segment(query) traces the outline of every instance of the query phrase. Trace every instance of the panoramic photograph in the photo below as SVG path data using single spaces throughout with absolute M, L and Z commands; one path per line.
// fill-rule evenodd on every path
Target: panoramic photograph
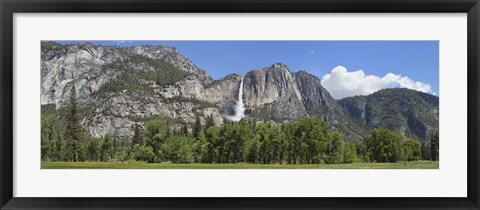
M 85 40 L 41 40 L 41 169 L 439 169 L 439 41 L 152 41 L 120 40 L 103 41 Z

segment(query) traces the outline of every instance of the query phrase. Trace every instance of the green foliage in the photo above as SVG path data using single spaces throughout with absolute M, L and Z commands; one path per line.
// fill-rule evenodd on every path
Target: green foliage
M 189 136 L 188 125 L 186 122 L 184 122 L 181 130 L 181 134 L 186 135 L 184 136 Z
M 210 107 L 216 107 L 213 104 L 206 101 L 200 100 L 193 98 L 189 98 L 181 96 L 173 96 L 175 97 L 168 98 L 164 98 L 165 102 L 168 103 L 176 102 L 183 103 L 191 103 L 199 105 L 199 108 L 202 109 Z
M 132 148 L 130 157 L 132 160 L 139 161 L 147 162 L 151 163 L 154 162 L 155 156 L 155 154 L 152 147 L 144 145 L 136 144 L 134 144 Z
M 169 139 L 162 145 L 162 149 L 165 159 L 169 160 L 174 163 L 192 163 L 194 160 L 194 154 L 195 146 L 194 139 L 186 136 L 176 136 L 174 137 Z
M 171 121 L 164 118 L 154 118 L 147 122 L 143 128 L 139 125 L 132 126 L 134 135 L 129 143 L 122 141 L 116 145 L 112 138 L 108 135 L 101 139 L 89 138 L 81 138 L 74 151 L 70 142 L 57 133 L 68 133 L 64 130 L 69 126 L 62 127 L 63 121 L 59 120 L 53 115 L 42 115 L 42 161 L 70 161 L 76 156 L 76 161 L 105 162 L 123 161 L 128 160 L 151 163 L 169 162 L 176 163 L 211 163 L 228 164 L 243 163 L 270 165 L 292 164 L 296 165 L 307 164 L 349 164 L 359 162 L 396 162 L 401 160 L 412 161 L 419 160 L 428 147 L 413 139 L 407 139 L 403 140 L 400 134 L 385 130 L 373 130 L 363 143 L 345 143 L 342 135 L 336 131 L 332 131 L 326 123 L 315 118 L 307 118 L 291 123 L 276 124 L 271 122 L 259 122 L 248 120 L 243 120 L 237 123 L 226 123 L 221 126 L 214 126 L 212 116 L 207 117 L 205 130 L 203 130 L 198 116 L 193 127 L 193 137 L 186 135 L 188 126 L 184 120 L 172 123 L 177 124 L 183 124 L 179 132 L 172 132 Z
M 207 164 L 199 163 L 185 164 L 163 163 L 145 163 L 132 161 L 127 163 L 115 162 L 41 162 L 41 169 L 303 169 L 301 170 L 308 169 L 439 169 L 439 162 L 427 161 L 414 161 L 406 165 L 402 162 L 392 163 L 370 163 L 360 162 L 349 164 Z
M 194 158 L 195 158 L 194 162 L 201 163 L 206 163 L 207 161 L 208 148 L 206 135 L 205 132 L 201 131 L 195 143 L 194 154 Z
M 67 111 L 65 118 L 66 121 L 64 133 L 64 137 L 66 141 L 66 146 L 67 151 L 66 155 L 71 157 L 67 157 L 67 160 L 70 161 L 76 162 L 80 153 L 79 152 L 81 145 L 81 126 L 79 122 L 77 114 L 76 91 L 75 84 L 73 83 L 71 90 L 69 103 Z
M 51 142 L 51 147 L 52 149 L 50 155 L 51 153 L 51 157 L 52 161 L 59 161 L 63 160 L 62 153 L 63 153 L 62 148 L 62 141 L 55 141 Z
M 106 161 L 110 161 L 113 157 L 115 153 L 114 148 L 113 140 L 111 139 L 110 135 L 107 134 L 102 140 L 100 144 L 100 160 L 105 162 Z
M 41 105 L 41 115 L 44 116 L 48 115 L 52 115 L 56 116 L 57 114 L 57 110 L 55 104 L 43 104 L 45 105 Z
M 138 75 L 132 70 L 126 70 L 119 75 L 109 80 L 102 84 L 100 88 L 93 94 L 101 98 L 105 98 L 108 94 L 113 93 L 124 92 L 131 95 L 135 96 L 134 92 L 135 93 L 146 91 L 149 92 L 153 92 L 153 89 L 147 84 L 140 82 L 137 77 Z
M 155 59 L 149 58 L 145 56 L 139 55 L 132 55 L 127 61 L 129 67 L 136 64 L 141 64 L 153 67 L 156 71 L 140 71 L 140 78 L 145 78 L 150 80 L 153 78 L 157 85 L 162 86 L 172 84 L 190 75 L 190 73 L 180 70 L 160 59 Z
M 120 60 L 102 66 L 102 71 L 113 70 L 121 72 L 122 73 L 115 78 L 111 79 L 103 84 L 95 93 L 97 96 L 104 97 L 110 93 L 120 92 L 125 90 L 128 94 L 136 95 L 132 93 L 147 91 L 153 92 L 152 86 L 151 88 L 149 84 L 141 81 L 153 81 L 156 85 L 163 86 L 172 84 L 192 74 L 191 73 L 180 70 L 160 59 L 154 59 L 139 55 L 131 55 L 128 59 Z M 135 69 L 131 66 L 136 66 L 141 69 Z
M 214 126 L 213 114 L 209 114 L 211 115 L 207 117 L 206 121 L 205 130 L 206 130 L 212 126 Z
M 431 154 L 430 156 L 431 151 L 430 150 L 430 144 L 426 142 L 422 142 L 421 148 L 421 152 L 422 160 L 430 160 L 431 158 Z
M 356 152 L 358 159 L 365 162 L 370 162 L 370 160 L 368 152 L 365 144 L 361 143 L 362 144 L 355 144 Z
M 378 162 L 395 162 L 400 160 L 401 154 L 401 150 L 400 146 L 402 138 L 400 134 L 386 130 L 374 129 L 369 137 L 367 137 L 365 142 L 368 153 L 371 161 Z
M 435 161 L 439 160 L 439 136 L 438 132 L 437 132 L 433 134 L 430 141 L 430 150 L 431 160 Z
M 294 144 L 293 149 L 295 152 L 294 163 L 298 162 L 311 164 L 316 163 L 322 163 L 326 162 L 328 157 L 327 150 L 331 146 L 330 132 L 327 124 L 326 123 L 315 118 L 305 118 L 293 124 L 293 138 Z
M 155 162 L 160 162 L 162 159 L 162 155 L 160 149 L 161 145 L 166 141 L 170 134 L 170 127 L 168 123 L 165 119 L 161 118 L 157 119 L 155 119 L 150 121 L 145 125 L 144 136 L 145 141 L 147 146 L 148 146 L 152 148 L 155 155 L 154 163 Z
M 329 161 L 327 161 L 331 164 L 336 164 L 343 163 L 344 161 L 344 142 L 343 138 L 339 132 L 334 132 L 331 137 L 332 139 L 331 138 L 332 143 L 329 149 Z
M 374 128 L 396 130 L 401 127 L 405 128 L 405 137 L 417 139 L 424 141 L 429 141 L 427 133 L 427 127 L 438 128 L 438 115 L 429 110 L 438 110 L 439 104 L 439 97 L 406 88 L 392 88 L 381 90 L 367 96 L 357 96 L 345 98 L 338 101 L 345 111 L 357 121 L 364 126 L 368 128 Z
M 143 131 L 141 129 L 140 125 L 135 124 L 135 125 L 131 126 L 133 127 L 134 134 L 131 141 L 132 145 L 138 144 L 142 145 L 144 144 L 143 139 Z
M 344 154 L 343 159 L 344 163 L 353 163 L 358 161 L 357 150 L 355 144 L 345 144 Z
M 193 135 L 197 140 L 199 137 L 200 133 L 202 129 L 200 118 L 197 114 L 195 124 L 193 130 Z
M 271 122 L 267 122 L 259 125 L 255 128 L 255 132 L 256 132 L 259 144 L 259 155 L 258 153 L 259 162 L 264 164 L 281 163 L 283 162 L 284 153 L 284 149 L 283 149 L 286 145 L 284 134 L 281 131 L 279 126 L 274 126 Z
M 220 135 L 220 127 L 212 126 L 206 130 L 207 148 L 207 152 L 206 159 L 208 163 L 213 163 L 218 162 L 220 158 L 219 159 L 220 154 L 219 154 L 223 148 L 222 141 L 223 140 L 221 136 Z
M 54 130 L 54 125 L 56 120 L 56 116 L 51 114 L 50 115 L 42 116 L 41 117 L 41 139 L 47 141 L 51 141 L 53 140 Z
M 50 114 L 45 116 L 43 114 L 41 117 L 41 150 L 42 160 L 48 160 L 51 155 L 54 137 L 55 130 L 54 129 L 56 119 L 55 115 Z
M 259 155 L 259 146 L 257 142 L 255 141 L 249 145 L 248 150 L 246 162 L 251 163 L 258 163 Z
M 247 154 L 249 150 L 249 147 L 256 138 L 254 131 L 254 128 L 246 121 L 241 119 L 240 123 L 232 125 L 234 130 L 233 134 L 234 135 L 233 139 L 234 139 L 231 145 L 233 152 L 231 159 L 231 161 L 235 163 L 240 162 L 247 162 L 246 160 Z
M 255 144 L 255 150 L 257 145 L 261 144 L 256 140 L 258 140 L 254 134 L 252 128 L 249 124 L 242 120 L 239 124 L 226 124 L 220 127 L 211 126 L 207 129 L 205 134 L 207 141 L 207 152 L 205 156 L 206 162 L 215 163 L 223 163 L 230 162 L 235 163 L 242 162 L 246 162 L 247 154 Z
M 404 160 L 408 161 L 412 161 L 419 160 L 421 157 L 421 145 L 419 141 L 412 139 L 405 139 L 401 144 L 403 152 Z
M 89 161 L 93 162 L 95 161 L 99 161 L 101 160 L 100 155 L 100 140 L 98 139 L 91 139 L 90 141 L 86 142 L 86 160 Z

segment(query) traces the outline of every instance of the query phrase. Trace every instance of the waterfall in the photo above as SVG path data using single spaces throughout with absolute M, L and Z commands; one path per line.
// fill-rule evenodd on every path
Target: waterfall
M 244 116 L 244 112 L 245 110 L 243 100 L 243 86 L 244 78 L 242 78 L 240 85 L 238 94 L 238 98 L 237 103 L 235 107 L 235 117 L 239 119 L 237 121 L 241 120 Z
M 245 110 L 243 100 L 243 84 L 244 78 L 242 78 L 239 89 L 238 93 L 238 97 L 237 102 L 235 106 L 235 115 L 231 116 L 226 116 L 227 119 L 233 121 L 237 122 L 241 120 L 244 116 L 244 112 Z

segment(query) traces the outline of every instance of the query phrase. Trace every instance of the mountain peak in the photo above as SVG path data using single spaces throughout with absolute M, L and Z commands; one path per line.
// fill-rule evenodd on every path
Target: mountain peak
M 276 63 L 272 65 L 271 68 L 280 69 L 287 69 L 288 71 L 288 66 L 286 64 L 282 63 Z
M 229 74 L 219 80 L 241 80 L 242 76 L 238 75 L 240 74 L 233 73 L 231 74 Z
M 87 42 L 81 42 L 77 44 L 76 45 L 76 46 L 82 48 L 93 47 L 96 45 L 91 44 L 93 43 Z
M 286 73 L 290 73 L 290 70 L 289 70 L 287 65 L 282 63 L 275 63 L 268 67 L 264 67 L 262 68 L 249 71 L 245 76 L 248 77 L 252 75 L 261 75 L 266 74 L 270 72 L 281 72 L 282 74 Z

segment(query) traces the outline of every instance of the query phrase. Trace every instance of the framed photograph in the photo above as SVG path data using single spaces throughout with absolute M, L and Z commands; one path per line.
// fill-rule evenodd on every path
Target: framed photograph
M 100 1 L 1 1 L 1 80 L 0 209 L 275 209 L 333 209 L 479 209 L 478 154 L 479 8 L 478 0 L 386 1 L 293 1 L 289 0 L 231 1 L 204 0 Z

